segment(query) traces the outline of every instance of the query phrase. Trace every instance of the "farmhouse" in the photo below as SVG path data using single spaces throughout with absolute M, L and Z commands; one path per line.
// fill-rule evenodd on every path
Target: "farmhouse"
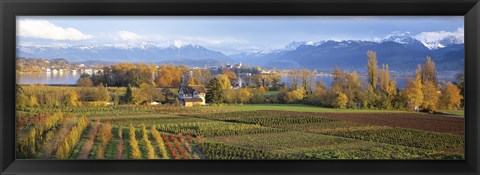
M 193 85 L 191 86 L 185 85 L 186 83 L 185 79 L 182 78 L 183 80 L 178 92 L 179 96 L 178 96 L 180 104 L 184 106 L 188 106 L 205 105 L 205 100 L 206 90 L 204 86 L 200 85 Z

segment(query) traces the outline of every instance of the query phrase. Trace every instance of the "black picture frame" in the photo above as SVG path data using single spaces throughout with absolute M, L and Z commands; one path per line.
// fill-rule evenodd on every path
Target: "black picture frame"
M 465 174 L 480 174 L 479 116 L 480 97 L 479 95 L 480 65 L 478 60 L 480 56 L 480 4 L 478 0 L 295 0 L 154 0 L 0 0 L 0 36 L 1 40 L 0 55 L 0 160 L 0 174 L 126 174 L 321 174 Z M 244 15 L 248 16 L 263 15 L 336 15 L 340 16 L 349 15 L 397 15 L 416 16 L 433 15 L 437 16 L 458 15 L 465 17 L 465 77 L 466 81 L 465 116 L 465 160 L 391 160 L 387 161 L 373 160 L 257 160 L 253 161 L 243 160 L 182 160 L 176 161 L 152 160 L 15 160 L 15 53 L 16 39 L 15 16 L 31 16 L 29 15 L 60 16 L 82 15 L 91 16 L 107 16 L 184 15 Z

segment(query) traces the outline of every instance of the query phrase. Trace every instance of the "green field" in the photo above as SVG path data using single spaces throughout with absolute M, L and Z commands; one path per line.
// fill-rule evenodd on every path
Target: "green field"
M 452 127 L 435 129 L 437 122 L 462 122 L 462 118 L 446 118 L 442 115 L 422 114 L 399 111 L 341 109 L 323 108 L 314 106 L 293 104 L 249 104 L 247 105 L 213 106 L 185 107 L 179 106 L 134 106 L 130 105 L 95 107 L 72 107 L 60 109 L 50 108 L 25 108 L 17 111 L 21 120 L 28 124 L 22 127 L 18 141 L 22 146 L 18 149 L 23 151 L 20 158 L 57 158 L 56 151 L 50 151 L 48 154 L 40 152 L 43 144 L 51 144 L 56 150 L 58 146 L 60 136 L 55 137 L 56 133 L 65 135 L 74 125 L 62 126 L 60 119 L 53 121 L 52 127 L 27 122 L 45 113 L 57 113 L 74 121 L 84 114 L 90 122 L 68 154 L 68 159 L 79 159 L 83 155 L 88 159 L 97 159 L 103 155 L 103 159 L 135 159 L 135 151 L 139 152 L 139 159 L 310 159 L 463 159 L 464 137 L 456 132 L 464 128 Z M 94 125 L 99 120 L 101 129 L 108 123 L 112 125 L 112 137 L 106 145 L 101 145 L 102 136 L 97 132 L 92 132 Z M 41 135 L 54 132 L 52 139 L 37 138 L 33 145 L 23 140 L 29 140 L 33 128 L 37 130 L 43 127 Z M 396 123 L 406 120 L 412 123 L 423 122 L 427 126 L 435 126 L 423 128 L 410 128 Z M 375 124 L 379 116 L 388 117 L 390 121 L 384 124 Z M 129 128 L 134 127 L 135 141 L 130 137 Z M 153 128 L 159 131 L 158 136 L 151 132 Z M 365 117 L 365 122 L 359 118 Z
M 460 116 L 464 116 L 464 110 L 444 110 L 440 112 L 442 112 L 442 113 L 454 115 Z

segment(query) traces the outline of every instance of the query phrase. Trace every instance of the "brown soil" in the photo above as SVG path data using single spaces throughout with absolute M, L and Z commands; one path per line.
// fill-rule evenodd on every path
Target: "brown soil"
M 94 144 L 94 140 L 99 130 L 100 126 L 99 124 L 95 124 L 92 129 L 91 131 L 90 129 L 89 137 L 87 141 L 85 142 L 83 147 L 77 159 L 88 159 L 89 154 L 92 149 Z
M 117 153 L 115 159 L 123 159 L 123 139 L 121 138 L 119 138 L 119 141 L 117 149 Z
M 412 113 L 343 113 L 324 113 L 302 112 L 275 111 L 280 115 L 293 114 L 297 115 L 301 113 L 308 115 L 313 115 L 331 119 L 361 123 L 376 125 L 395 127 L 407 128 L 420 130 L 431 131 L 455 134 L 460 135 L 464 135 L 464 118 L 454 117 L 449 117 L 444 115 L 434 114 Z

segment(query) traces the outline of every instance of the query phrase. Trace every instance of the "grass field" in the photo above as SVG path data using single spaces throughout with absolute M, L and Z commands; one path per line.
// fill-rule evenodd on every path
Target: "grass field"
M 62 137 L 72 131 L 80 116 L 85 115 L 90 122 L 73 146 L 69 146 L 68 159 L 227 159 L 464 159 L 463 118 L 401 111 L 369 110 L 337 109 L 295 104 L 245 104 L 247 105 L 186 107 L 176 106 L 137 106 L 75 107 L 59 109 L 41 108 L 30 108 L 19 110 L 17 120 L 24 122 L 18 136 L 19 158 L 44 158 L 55 159 Z M 108 123 L 112 125 L 111 138 L 105 145 L 100 144 L 103 137 L 98 130 L 94 130 L 96 121 L 100 122 L 100 128 Z M 70 124 L 61 123 L 64 120 L 55 115 L 44 115 L 56 112 L 67 117 Z M 40 121 L 50 121 L 52 125 L 39 124 L 38 119 L 41 115 L 45 118 Z M 31 141 L 31 133 L 42 136 Z M 49 152 L 43 152 L 48 144 Z
M 464 110 L 444 110 L 440 112 L 442 112 L 442 113 L 454 115 L 460 116 L 464 116 Z

